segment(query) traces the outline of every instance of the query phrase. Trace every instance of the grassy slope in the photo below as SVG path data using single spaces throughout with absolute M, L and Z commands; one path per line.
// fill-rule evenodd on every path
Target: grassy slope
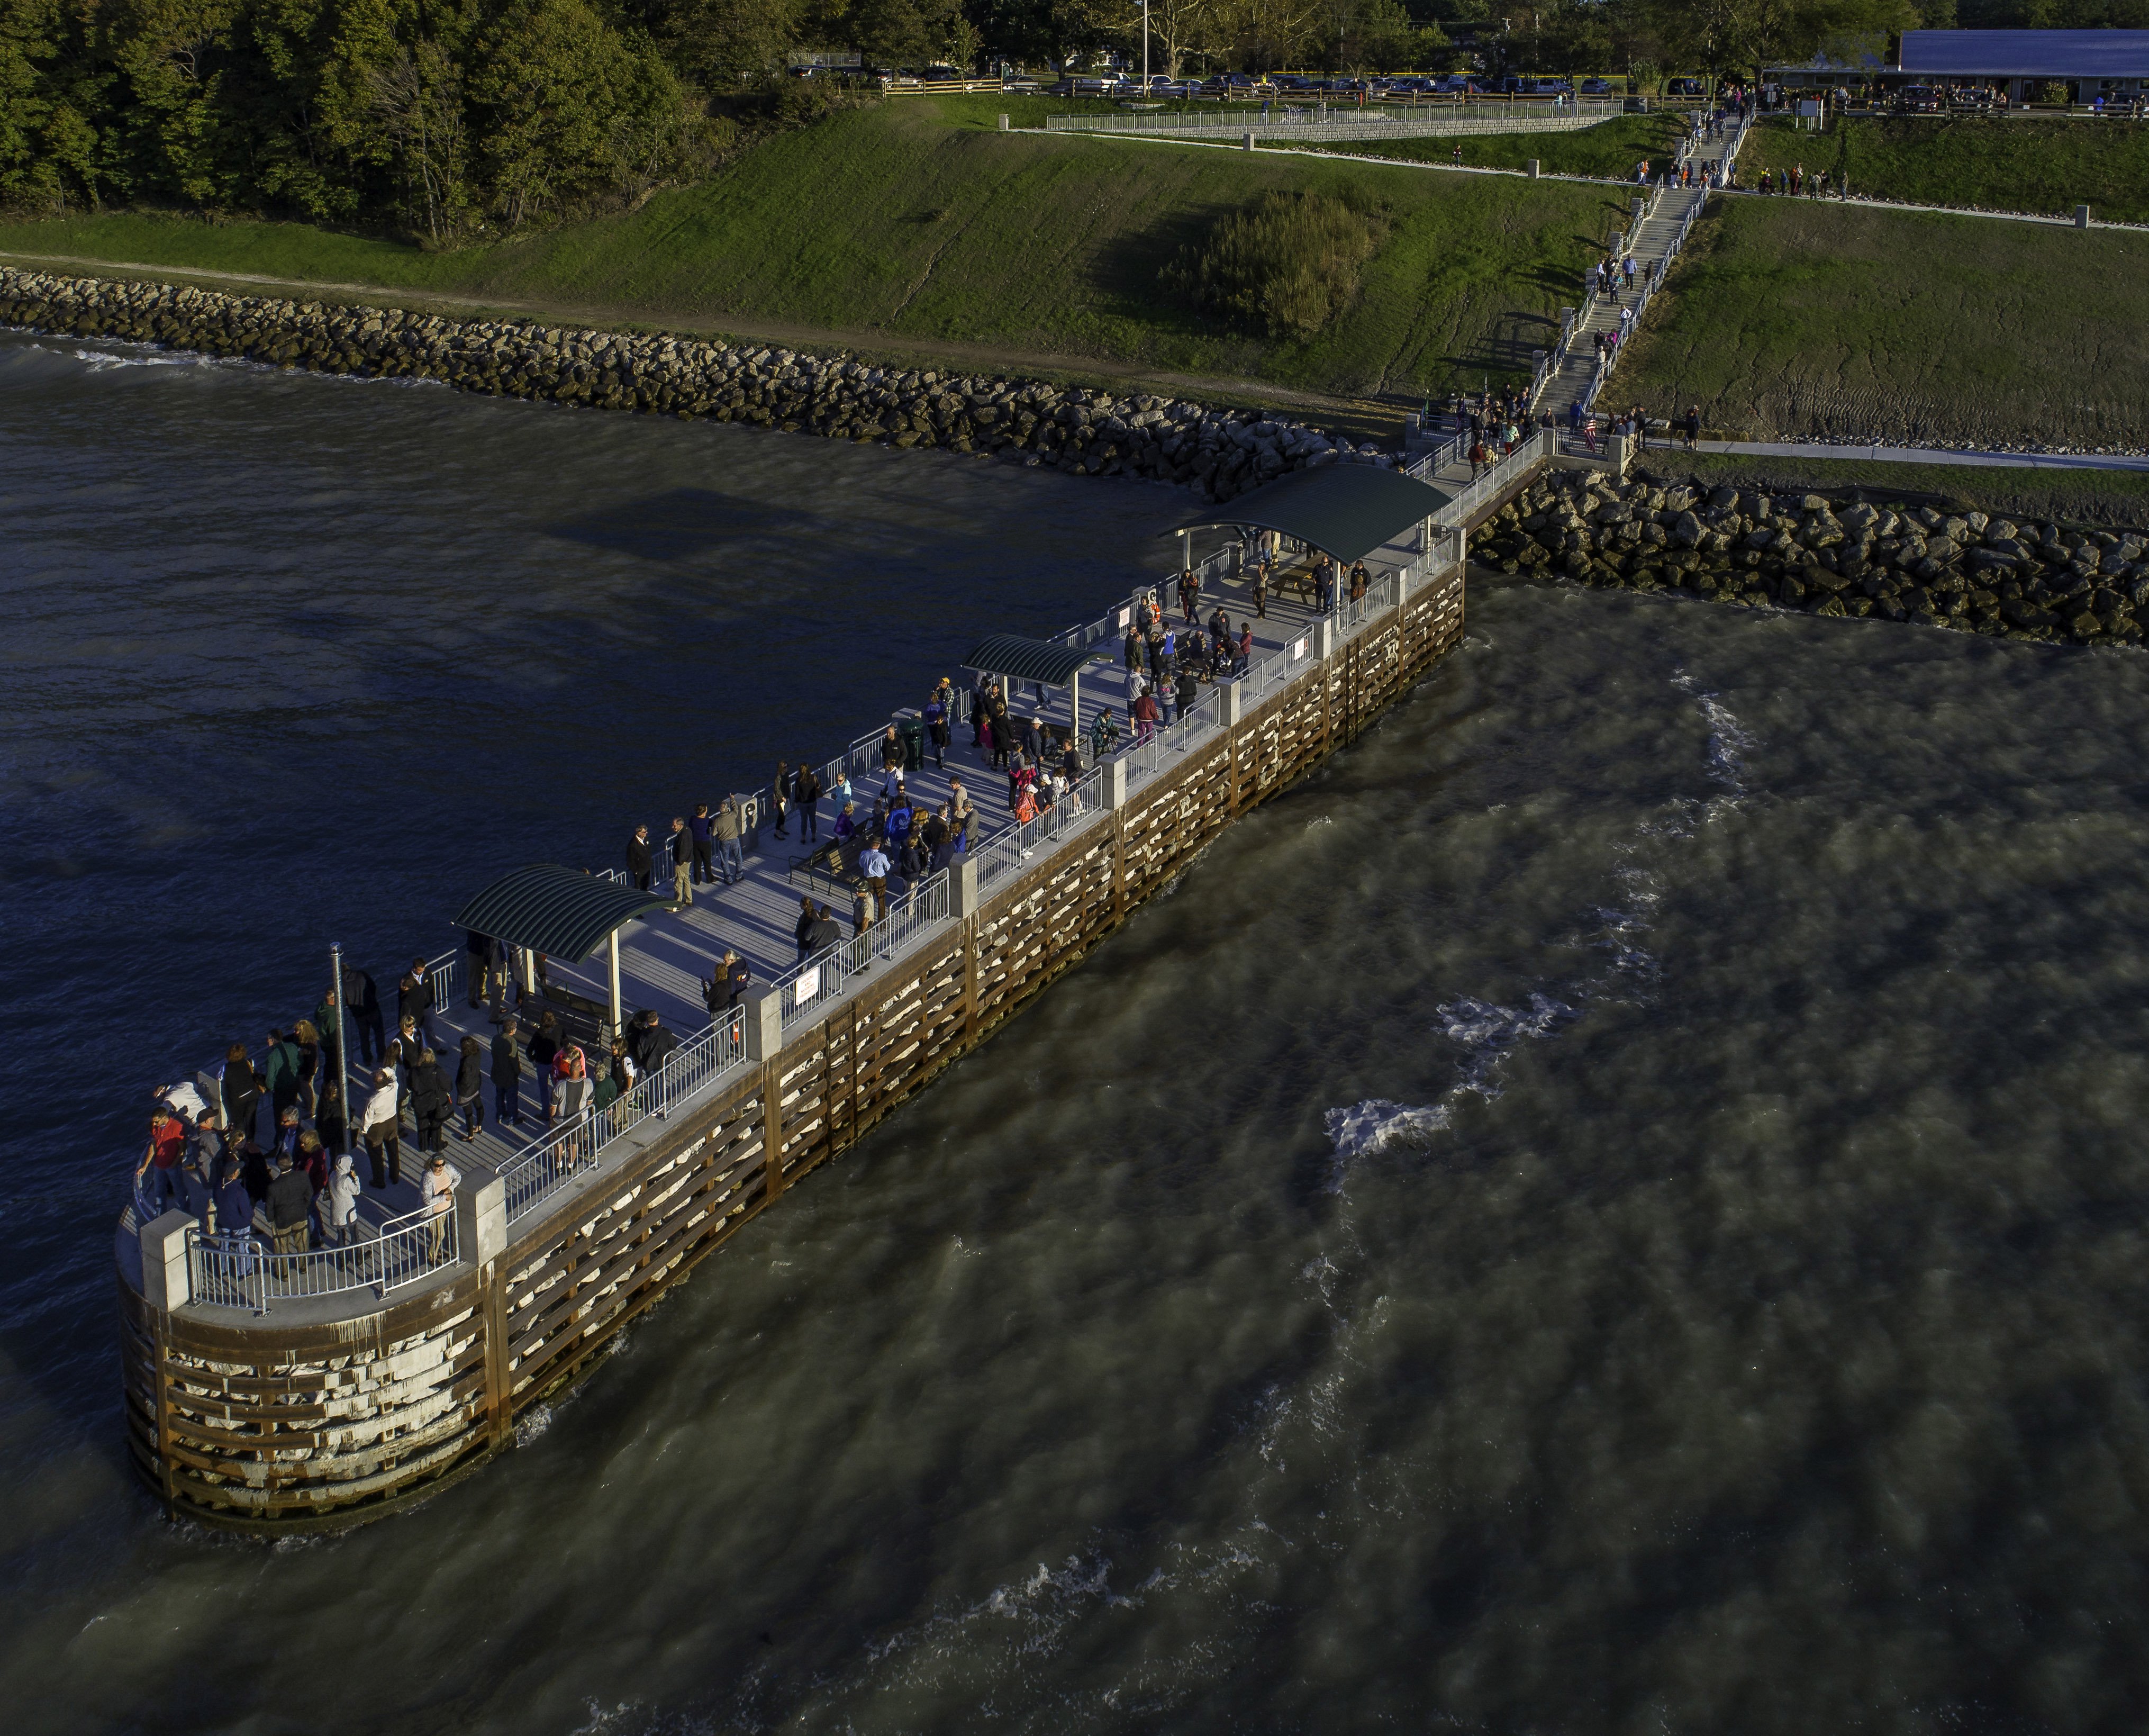
M 1683 118 L 1673 113 L 1623 116 L 1599 125 L 1571 131 L 1398 140 L 1375 145 L 1342 145 L 1323 148 L 1385 159 L 1451 164 L 1456 145 L 1460 143 L 1467 167 L 1522 169 L 1532 158 L 1539 161 L 1543 173 L 1620 179 L 1630 175 L 1638 159 L 1647 159 L 1655 166 L 1668 161 L 1686 128 Z
M 119 215 L 0 227 L 0 249 L 470 294 L 542 306 L 600 307 L 721 329 L 727 315 L 843 336 L 954 340 L 981 349 L 1122 360 L 1188 375 L 1245 375 L 1306 390 L 1354 394 L 1444 387 L 1455 370 L 1525 365 L 1605 221 L 1608 194 L 1555 183 L 1528 186 L 1277 155 L 996 133 L 992 117 L 1031 105 L 999 98 L 908 100 L 843 114 L 759 145 L 709 183 L 658 195 L 639 210 L 500 245 L 437 254 L 293 224 L 200 224 Z M 1156 290 L 1159 267 L 1213 218 L 1271 189 L 1336 188 L 1348 181 L 1374 198 L 1391 222 L 1353 310 L 1311 343 L 1274 343 L 1223 330 L 1171 307 Z
M 1749 136 L 1739 155 L 1742 184 L 1750 185 L 1764 169 L 1786 169 L 1794 164 L 1833 174 L 1846 143 L 1852 192 L 1906 202 L 2058 214 L 2070 214 L 2076 204 L 2089 203 L 2097 216 L 2120 221 L 2149 222 L 2149 123 L 2079 121 L 1997 121 L 1907 116 L 1878 119 L 1850 118 L 1825 135 L 1796 133 L 1788 122 L 1767 122 Z
M 2149 237 L 1775 199 L 1719 200 L 1620 363 L 1609 395 L 1669 410 L 1699 402 L 1707 423 L 1745 437 L 1802 436 L 1817 432 L 1962 443 L 2026 440 L 2084 446 L 2149 444 L 2149 409 L 2140 388 L 2149 375 Z
M 1651 469 L 1668 475 L 1697 474 L 1708 481 L 1777 491 L 1796 486 L 1829 489 L 1864 486 L 1879 496 L 1895 490 L 1910 496 L 1940 495 L 1966 509 L 1974 507 L 2004 516 L 2136 526 L 2149 526 L 2149 473 L 1909 464 L 1884 460 L 1786 459 L 1735 454 L 1688 454 L 1675 450 L 1651 452 L 1645 460 Z

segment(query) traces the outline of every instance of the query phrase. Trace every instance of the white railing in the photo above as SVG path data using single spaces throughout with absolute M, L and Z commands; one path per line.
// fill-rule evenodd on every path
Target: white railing
M 1435 516 L 1437 525 L 1462 526 L 1478 505 L 1506 491 L 1516 476 L 1530 464 L 1557 455 L 1559 443 L 1555 431 L 1542 429 L 1526 435 L 1512 453 L 1505 456 L 1447 502 Z
M 890 961 L 909 951 L 933 927 L 948 918 L 950 910 L 949 872 L 944 868 L 913 883 L 900 899 L 891 900 L 889 909 L 868 928 L 799 962 L 774 980 L 771 989 L 778 995 L 783 1028 L 788 1029 L 843 998 L 852 979 L 871 970 L 876 963 Z
M 264 1311 L 271 1301 L 325 1296 L 370 1287 L 382 1295 L 424 1278 L 460 1258 L 458 1218 L 451 1205 L 440 1213 L 423 1207 L 373 1228 L 360 1222 L 347 1226 L 343 1244 L 294 1254 L 278 1253 L 249 1230 L 209 1235 L 194 1229 L 187 1232 L 186 1247 L 191 1298 L 198 1302 Z
M 511 1225 L 541 1201 L 553 1189 L 578 1172 L 594 1166 L 606 1146 L 644 1120 L 665 1117 L 745 1058 L 742 1016 L 725 1014 L 690 1042 L 676 1049 L 652 1077 L 643 1079 L 602 1110 L 588 1112 L 533 1143 L 499 1170 L 506 1190 L 507 1218 Z

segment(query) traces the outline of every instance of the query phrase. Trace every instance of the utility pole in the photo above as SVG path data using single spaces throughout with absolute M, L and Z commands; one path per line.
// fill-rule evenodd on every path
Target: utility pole
M 1143 0 L 1143 96 L 1145 101 L 1150 94 L 1150 0 Z

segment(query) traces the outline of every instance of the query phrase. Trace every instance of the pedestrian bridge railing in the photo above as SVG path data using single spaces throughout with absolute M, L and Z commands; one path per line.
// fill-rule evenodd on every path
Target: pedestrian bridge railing
M 451 1206 L 440 1212 L 425 1206 L 374 1227 L 357 1223 L 345 1228 L 346 1240 L 335 1245 L 293 1254 L 275 1252 L 249 1229 L 211 1234 L 191 1228 L 185 1237 L 190 1296 L 196 1301 L 265 1312 L 270 1301 L 326 1296 L 370 1288 L 383 1297 L 460 1259 L 458 1216 Z
M 1558 439 L 1553 430 L 1540 429 L 1526 435 L 1512 451 L 1456 495 L 1435 516 L 1436 525 L 1444 529 L 1460 530 L 1479 506 L 1502 496 L 1530 465 L 1558 455 Z

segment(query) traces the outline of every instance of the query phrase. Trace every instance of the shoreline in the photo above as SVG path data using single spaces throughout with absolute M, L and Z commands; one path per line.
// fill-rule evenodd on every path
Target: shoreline
M 1929 506 L 1872 505 L 1873 488 L 1767 493 L 1689 478 L 1682 483 L 1639 470 L 1623 485 L 1595 474 L 1559 472 L 1519 492 L 1471 534 L 1469 558 L 1482 570 L 1504 576 L 1558 580 L 1603 588 L 1679 594 L 1749 606 L 1841 618 L 1873 616 L 2035 643 L 2138 647 L 2149 634 L 2149 531 L 2073 531 L 2054 521 L 2021 522 L 1984 512 L 1947 513 Z
M 751 425 L 903 448 L 936 447 L 1073 474 L 1130 476 L 1185 486 L 1204 501 L 1220 502 L 1291 470 L 1343 461 L 1395 466 L 1395 455 L 1266 412 L 1213 408 L 1190 400 L 1056 385 L 1024 378 L 884 367 L 770 345 L 730 345 L 662 332 L 644 334 L 481 319 L 457 320 L 396 309 L 256 296 L 154 281 L 64 276 L 0 265 L 0 323 L 58 336 L 130 341 L 311 371 L 380 378 L 424 378 L 486 395 Z

